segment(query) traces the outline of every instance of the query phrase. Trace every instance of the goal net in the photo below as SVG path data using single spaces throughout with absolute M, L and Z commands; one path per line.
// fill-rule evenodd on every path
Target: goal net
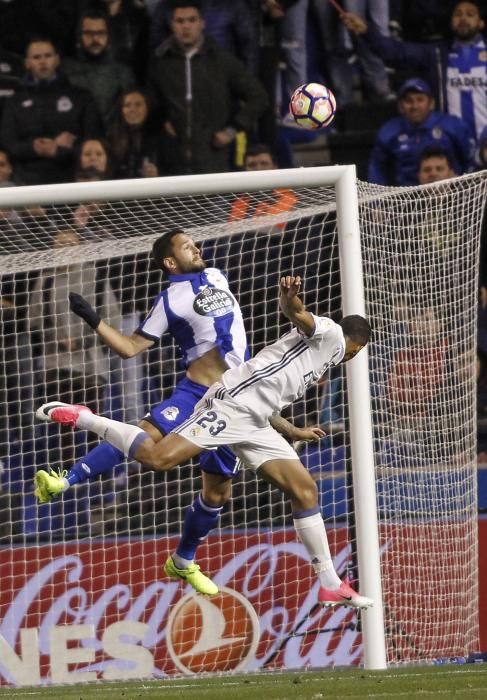
M 151 472 L 132 461 L 122 463 L 104 477 L 74 486 L 50 504 L 38 505 L 33 494 L 33 476 L 37 469 L 67 469 L 97 442 L 85 433 L 34 422 L 34 409 L 47 398 L 82 402 L 115 419 L 137 422 L 151 406 L 168 397 L 182 371 L 177 352 L 169 336 L 136 359 L 121 360 L 101 346 L 90 328 L 66 309 L 69 290 L 87 297 L 111 325 L 132 334 L 164 283 L 150 256 L 152 242 L 168 228 L 180 227 L 200 243 L 206 262 L 223 270 L 242 308 L 252 354 L 290 328 L 278 309 L 278 280 L 283 273 L 302 274 L 304 302 L 311 311 L 339 319 L 342 305 L 338 245 L 336 200 L 334 187 L 301 187 L 297 170 L 295 187 L 246 192 L 105 201 L 101 193 L 95 200 L 37 205 L 35 193 L 21 206 L 2 201 L 0 227 L 2 239 L 0 380 L 3 398 L 0 406 L 1 512 L 0 674 L 2 683 L 18 684 L 168 676 L 206 672 L 357 665 L 363 662 L 363 639 L 360 616 L 344 607 L 326 611 L 317 604 L 318 583 L 293 529 L 289 503 L 275 490 L 242 468 L 219 526 L 199 548 L 197 563 L 220 585 L 221 593 L 213 599 L 194 597 L 189 589 L 164 577 L 163 564 L 177 543 L 185 512 L 202 486 L 197 463 L 182 465 L 165 475 Z M 358 183 L 366 311 L 374 331 L 369 351 L 372 416 L 387 664 L 465 655 L 478 650 L 475 348 L 478 256 L 487 179 L 481 173 L 425 187 L 397 189 Z M 295 445 L 317 483 L 331 549 L 339 575 L 357 580 L 356 497 L 353 492 L 346 376 L 339 366 L 284 414 L 298 426 L 321 424 L 328 434 L 319 444 Z

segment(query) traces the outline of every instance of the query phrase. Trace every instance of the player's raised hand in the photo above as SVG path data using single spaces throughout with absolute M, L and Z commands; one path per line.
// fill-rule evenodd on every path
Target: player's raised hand
M 303 303 L 299 295 L 302 280 L 300 276 L 287 275 L 282 277 L 280 281 L 280 290 L 279 303 L 281 310 L 288 319 L 303 333 L 308 336 L 312 336 L 315 329 L 315 325 L 313 317 L 305 308 Z
M 101 321 L 101 317 L 99 315 L 87 301 L 80 295 L 71 291 L 69 294 L 70 309 L 77 315 L 84 319 L 93 330 L 97 330 L 98 327 Z
M 302 281 L 300 276 L 291 276 L 290 275 L 281 277 L 280 288 L 281 294 L 283 294 L 289 298 L 292 298 L 299 294 L 301 287 L 301 283 Z

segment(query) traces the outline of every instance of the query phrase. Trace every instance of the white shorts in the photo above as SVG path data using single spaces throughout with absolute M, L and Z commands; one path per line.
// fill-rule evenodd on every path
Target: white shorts
M 198 403 L 192 416 L 173 431 L 203 449 L 213 449 L 226 444 L 244 464 L 254 472 L 265 462 L 278 459 L 285 460 L 299 460 L 298 455 L 289 443 L 269 424 L 262 427 L 258 425 L 255 418 L 241 405 L 228 395 L 222 385 L 214 385 Z

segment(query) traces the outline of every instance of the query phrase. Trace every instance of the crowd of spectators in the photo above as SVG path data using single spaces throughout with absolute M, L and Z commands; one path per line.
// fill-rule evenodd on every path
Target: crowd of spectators
M 397 104 L 397 114 L 379 127 L 369 159 L 368 181 L 393 186 L 426 184 L 487 167 L 487 44 L 484 36 L 487 0 L 340 0 L 341 8 L 324 0 L 0 0 L 0 187 L 264 169 L 292 165 L 293 122 L 287 111 L 289 96 L 297 86 L 311 80 L 328 84 L 337 96 L 338 117 L 324 134 L 346 129 L 347 120 L 339 118 L 350 108 L 362 105 L 364 116 L 383 106 Z M 79 386 L 90 393 L 83 399 L 98 408 L 102 397 L 99 388 L 116 375 L 116 385 L 134 388 L 127 395 L 141 397 L 143 378 L 139 364 L 111 365 L 95 345 L 90 347 L 85 376 L 73 376 L 76 352 L 86 352 L 85 343 L 60 310 L 69 290 L 61 269 L 58 276 L 34 276 L 26 286 L 29 314 L 22 319 L 21 334 L 42 338 L 42 347 L 54 349 L 42 356 L 47 395 L 79 399 Z M 44 207 L 0 212 L 0 237 L 21 251 L 23 235 L 48 239 L 54 247 L 77 246 L 107 227 L 102 202 L 73 205 L 61 228 Z M 70 271 L 70 280 L 83 277 L 94 300 L 99 298 L 104 283 L 103 299 L 119 326 L 135 327 L 148 299 L 129 299 L 127 289 L 132 289 L 137 259 L 113 262 L 105 272 L 98 266 Z M 295 206 L 296 196 L 291 190 L 277 189 L 258 205 L 245 195 L 236 199 L 227 216 L 230 221 L 273 213 L 282 214 Z M 487 416 L 486 342 L 479 347 L 479 411 Z M 481 269 L 480 340 L 487 332 L 486 269 Z M 11 280 L 2 280 L 1 307 L 10 314 L 15 297 L 5 292 Z M 142 406 L 123 404 L 128 420 L 140 418 Z M 52 319 L 47 327 L 38 325 L 41 317 Z M 338 380 L 332 377 L 327 390 L 336 389 Z M 79 338 L 80 347 L 71 347 L 73 337 Z
M 120 178 L 212 172 L 243 168 L 239 143 L 265 143 L 271 148 L 279 166 L 289 163 L 283 145 L 293 124 L 286 109 L 290 93 L 309 79 L 327 83 L 336 94 L 339 114 L 356 102 L 373 109 L 377 103 L 398 101 L 399 116 L 382 126 L 370 162 L 369 180 L 390 185 L 417 184 L 418 159 L 422 148 L 433 145 L 446 149 L 456 175 L 480 167 L 479 140 L 487 121 L 485 41 L 483 37 L 485 1 L 405 2 L 398 0 L 343 0 L 341 12 L 333 3 L 316 0 L 115 0 L 75 0 L 70 4 L 59 0 L 0 0 L 0 147 L 9 157 L 13 169 L 9 181 L 19 185 L 78 181 L 80 152 L 83 141 L 102 138 L 110 165 L 101 177 Z M 329 129 L 339 129 L 339 118 Z

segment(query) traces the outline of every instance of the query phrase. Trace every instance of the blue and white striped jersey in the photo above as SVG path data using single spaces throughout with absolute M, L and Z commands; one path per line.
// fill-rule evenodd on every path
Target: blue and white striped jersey
M 470 137 L 477 142 L 483 128 L 487 123 L 487 46 L 484 38 L 480 37 L 475 43 L 470 45 L 464 45 L 458 42 L 454 43 L 448 55 L 447 75 L 446 85 L 448 113 L 460 117 L 469 128 Z
M 185 368 L 212 349 L 218 346 L 222 357 L 230 368 L 238 366 L 249 357 L 246 335 L 241 310 L 236 299 L 229 289 L 228 281 L 221 271 L 215 268 L 208 268 L 200 272 L 169 276 L 170 285 L 157 296 L 149 313 L 135 332 L 146 338 L 156 341 L 166 332 L 170 333 L 179 347 Z
M 282 409 L 303 395 L 308 387 L 316 383 L 328 368 L 337 364 L 343 359 L 345 348 L 345 340 L 341 327 L 330 319 L 313 315 L 315 323 L 315 331 L 312 337 L 307 337 L 295 329 L 282 336 L 279 340 L 263 349 L 253 358 L 241 365 L 225 372 L 221 380 L 228 393 L 238 403 L 245 405 L 246 409 L 255 416 L 259 424 L 265 424 L 270 416 L 280 413 Z

